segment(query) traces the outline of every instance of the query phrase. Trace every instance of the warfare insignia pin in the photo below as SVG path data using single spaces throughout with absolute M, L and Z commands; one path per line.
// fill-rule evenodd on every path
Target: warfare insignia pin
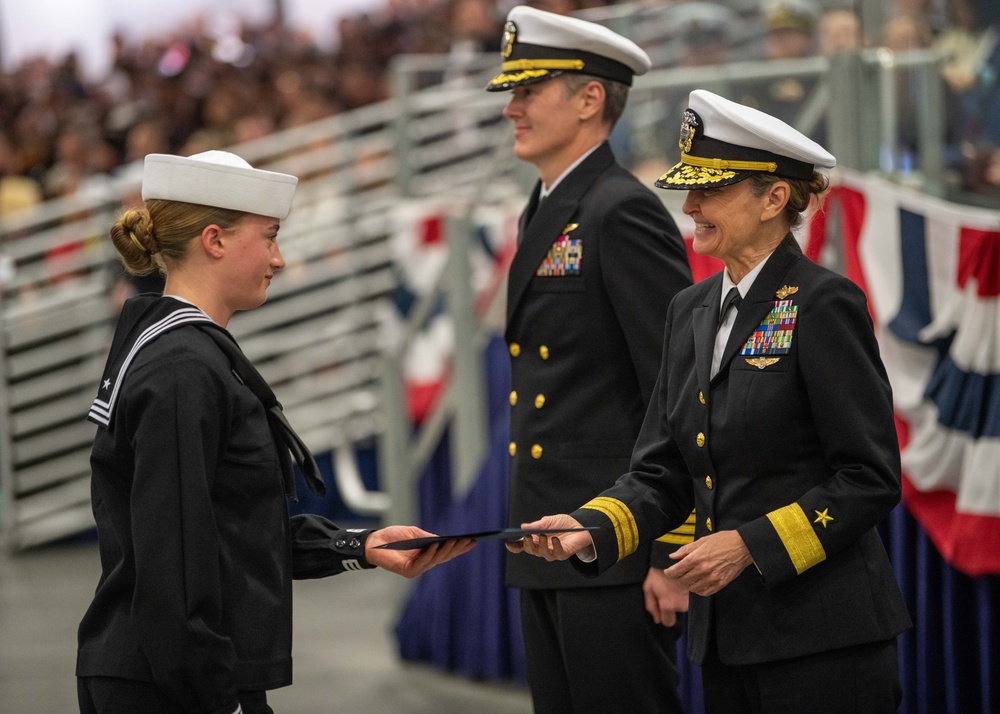
M 761 370 L 762 370 L 778 362 L 781 359 L 777 357 L 758 357 L 754 358 L 746 358 L 745 360 L 749 365 L 754 366 Z
M 501 43 L 501 54 L 503 58 L 507 58 L 511 55 L 515 41 L 517 29 L 515 24 L 509 20 L 505 25 Z
M 572 231 L 579 227 L 579 223 L 571 223 L 566 225 L 562 231 L 563 235 L 567 234 Z
M 788 285 L 782 287 L 776 292 L 776 296 L 781 300 L 785 300 L 789 296 L 798 292 L 799 288 L 795 286 L 786 286 Z
M 827 527 L 827 523 L 836 520 L 828 514 L 829 508 L 825 508 L 822 512 L 814 509 L 815 514 L 816 512 L 817 518 L 812 522 L 821 524 L 825 528 Z

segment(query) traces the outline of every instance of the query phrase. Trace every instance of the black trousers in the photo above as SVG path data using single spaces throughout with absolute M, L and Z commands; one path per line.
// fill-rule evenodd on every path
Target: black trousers
M 676 666 L 678 626 L 670 628 L 657 625 L 645 610 L 641 583 L 631 585 L 557 590 L 521 590 L 521 614 L 529 682 L 535 714 L 604 714 L 640 712 L 647 714 L 681 714 L 682 710 L 677 692 L 678 675 Z
M 77 679 L 78 689 L 78 698 L 81 714 L 187 714 L 183 708 L 174 700 L 166 696 L 154 683 L 110 677 L 81 677 Z M 265 691 L 240 692 L 238 696 L 242 714 L 275 714 L 267 704 Z
M 892 639 L 789 659 L 750 665 L 736 666 L 723 665 L 713 644 L 702 666 L 705 709 L 706 714 L 869 714 L 894 714 L 901 702 L 902 692 L 899 682 L 896 640 Z

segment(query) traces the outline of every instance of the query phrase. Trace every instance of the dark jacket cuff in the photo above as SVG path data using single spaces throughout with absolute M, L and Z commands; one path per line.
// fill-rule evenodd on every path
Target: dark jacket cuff
M 293 564 L 293 578 L 298 579 L 308 579 L 324 577 L 344 572 L 376 568 L 365 559 L 365 544 L 372 531 L 360 529 L 342 529 L 323 517 L 313 514 L 303 514 L 289 519 Z

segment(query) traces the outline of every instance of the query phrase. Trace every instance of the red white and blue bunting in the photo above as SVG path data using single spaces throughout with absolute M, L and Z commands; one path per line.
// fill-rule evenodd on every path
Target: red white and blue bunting
M 866 290 L 886 368 L 893 388 L 904 473 L 904 501 L 951 566 L 970 575 L 1000 572 L 1000 240 L 1000 212 L 948 203 L 874 177 L 839 170 L 825 209 L 814 216 L 805 241 L 806 252 L 816 260 L 824 248 L 828 221 L 836 205 L 841 218 L 846 274 Z

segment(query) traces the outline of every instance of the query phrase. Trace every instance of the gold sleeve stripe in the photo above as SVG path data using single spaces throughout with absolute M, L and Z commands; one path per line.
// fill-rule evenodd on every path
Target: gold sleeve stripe
M 634 517 L 625 504 L 618 500 L 606 497 L 597 497 L 582 507 L 598 511 L 606 515 L 612 521 L 618 543 L 619 560 L 635 552 L 638 546 L 638 529 Z
M 692 535 L 695 533 L 695 524 L 688 525 L 686 524 L 670 531 L 670 533 L 675 533 L 679 534 Z
M 798 575 L 826 559 L 826 553 L 810 522 L 799 504 L 793 503 L 789 505 L 767 514 L 790 558 Z
M 714 169 L 719 170 L 749 170 L 773 172 L 777 170 L 777 164 L 774 162 L 762 162 L 731 160 L 712 158 L 698 157 L 690 155 L 686 153 L 682 153 L 681 157 L 682 163 L 697 167 Z
M 659 542 L 676 545 L 686 545 L 694 541 L 694 533 L 684 535 L 680 534 L 676 531 L 672 531 L 656 539 Z
M 678 545 L 684 545 L 693 542 L 694 538 L 696 523 L 696 513 L 693 509 L 684 524 L 661 536 L 657 540 L 661 542 Z
M 503 62 L 501 68 L 503 72 L 523 71 L 540 70 L 538 69 L 551 70 L 582 70 L 584 67 L 584 61 L 576 59 L 521 59 Z

